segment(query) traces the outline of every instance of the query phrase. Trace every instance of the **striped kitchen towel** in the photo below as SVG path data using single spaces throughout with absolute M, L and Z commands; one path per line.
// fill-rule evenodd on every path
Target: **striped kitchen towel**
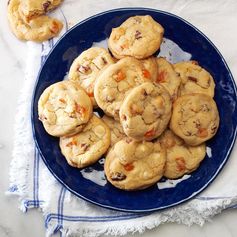
M 58 39 L 57 38 L 41 44 L 37 44 L 32 42 L 27 42 L 28 54 L 26 72 L 17 110 L 15 126 L 15 135 L 13 157 L 10 169 L 10 186 L 7 193 L 10 195 L 16 195 L 20 197 L 20 209 L 25 212 L 31 208 L 40 208 L 45 218 L 46 235 L 49 236 L 59 232 L 64 236 L 77 235 L 90 237 L 99 236 L 103 234 L 122 235 L 131 232 L 140 232 L 156 227 L 165 222 L 176 222 L 188 225 L 195 223 L 202 225 L 207 220 L 224 209 L 237 206 L 237 179 L 236 175 L 237 165 L 237 160 L 230 158 L 225 168 L 209 188 L 190 201 L 176 207 L 161 211 L 148 214 L 125 213 L 106 209 L 96 206 L 81 199 L 73 195 L 57 181 L 55 179 L 48 170 L 42 160 L 33 140 L 30 117 L 30 110 L 32 94 L 38 71 L 50 50 Z M 97 12 L 106 10 L 110 8 L 121 7 L 136 5 L 147 7 L 157 8 L 168 11 L 172 11 L 177 14 L 184 15 L 183 9 L 188 8 L 188 14 L 195 14 L 194 9 L 204 9 L 200 1 L 196 1 L 195 8 L 188 7 L 188 0 L 179 1 L 179 5 L 174 1 L 149 1 L 149 3 L 145 3 L 141 0 L 129 1 L 102 1 L 96 1 L 68 0 L 63 3 L 62 7 L 57 10 L 54 14 L 64 22 L 64 32 L 77 22 Z M 218 9 L 221 2 L 221 0 L 214 2 L 212 8 Z M 232 158 L 236 152 L 235 148 L 232 153 Z

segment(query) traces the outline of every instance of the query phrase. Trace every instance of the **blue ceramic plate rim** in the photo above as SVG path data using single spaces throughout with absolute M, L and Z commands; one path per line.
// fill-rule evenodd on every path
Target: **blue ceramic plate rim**
M 208 37 L 197 28 L 193 25 L 184 19 L 174 14 L 165 11 L 149 8 L 135 7 L 127 8 L 118 8 L 109 10 L 99 13 L 87 18 L 84 20 L 78 23 L 69 30 L 63 34 L 61 38 L 60 38 L 49 52 L 43 64 L 40 69 L 35 84 L 31 104 L 31 120 L 33 135 L 34 140 L 37 148 L 46 166 L 54 177 L 68 190 L 77 196 L 89 202 L 102 207 L 114 210 L 126 212 L 143 213 L 147 212 L 151 212 L 168 208 L 172 207 L 185 202 L 191 199 L 195 196 L 202 192 L 209 185 L 210 185 L 220 172 L 226 163 L 230 155 L 235 143 L 237 132 L 237 125 L 235 126 L 232 141 L 227 152 L 226 153 L 225 157 L 212 177 L 208 182 L 189 196 L 177 202 L 170 204 L 148 209 L 140 209 L 138 210 L 126 208 L 120 208 L 109 205 L 102 204 L 98 202 L 91 200 L 72 189 L 59 177 L 55 173 L 48 163 L 46 158 L 43 154 L 39 144 L 36 138 L 36 131 L 34 125 L 34 105 L 35 95 L 40 76 L 41 72 L 51 53 L 57 46 L 64 37 L 72 31 L 79 26 L 92 19 L 100 16 L 105 14 L 112 13 L 118 11 L 128 11 L 132 10 L 137 11 L 147 11 L 159 13 L 176 18 L 193 28 L 198 34 L 202 35 L 215 50 L 224 63 L 225 67 L 229 74 L 230 79 L 233 84 L 234 93 L 237 94 L 237 89 L 235 81 L 231 72 L 224 58 L 220 52 L 217 48 Z

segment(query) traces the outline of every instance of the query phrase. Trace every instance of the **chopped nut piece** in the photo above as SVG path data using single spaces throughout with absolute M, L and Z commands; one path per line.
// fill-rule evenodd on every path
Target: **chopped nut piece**
M 107 64 L 107 62 L 105 58 L 103 57 L 102 56 L 102 62 L 103 60 L 104 64 Z
M 81 144 L 80 145 L 83 151 L 86 151 L 90 146 L 90 144 L 83 143 Z
M 215 124 L 211 126 L 211 134 L 214 134 L 216 132 L 217 126 L 216 124 Z
M 113 172 L 111 175 L 111 179 L 115 181 L 121 181 L 125 179 L 126 179 L 126 175 L 120 172 Z
M 121 117 L 121 119 L 126 121 L 127 119 L 126 115 L 124 113 Z
M 201 107 L 201 110 L 205 112 L 211 111 L 210 110 L 210 109 L 207 104 L 203 104 Z
M 147 92 L 146 91 L 145 89 L 143 93 L 144 96 L 148 96 Z
M 43 6 L 44 11 L 47 12 L 49 5 L 50 7 L 51 2 L 49 1 L 47 1 L 42 4 Z
M 87 66 L 80 65 L 77 70 L 82 73 L 86 73 L 87 72 L 91 69 L 89 68 L 91 67 Z
M 197 83 L 197 78 L 190 76 L 189 75 L 188 80 L 189 80 L 195 83 Z
M 135 39 L 137 39 L 137 40 L 141 38 L 142 38 L 141 32 L 137 30 L 136 31 L 135 35 Z
M 201 124 L 199 119 L 195 120 L 197 121 L 194 121 L 196 128 L 198 128 L 202 125 Z
M 141 23 L 141 18 L 139 17 L 134 17 L 135 22 L 137 23 Z

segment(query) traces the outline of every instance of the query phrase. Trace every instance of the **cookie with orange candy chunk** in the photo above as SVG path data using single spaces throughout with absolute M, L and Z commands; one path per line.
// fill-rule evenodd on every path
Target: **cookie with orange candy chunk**
M 102 119 L 99 118 L 94 114 L 82 131 L 79 133 L 69 137 L 60 137 L 60 146 L 62 154 L 64 155 L 69 165 L 78 168 L 82 168 L 92 164 L 96 162 L 107 150 L 110 144 L 110 130 L 108 126 L 104 123 Z
M 127 190 L 137 190 L 144 189 L 152 185 L 160 180 L 163 175 L 165 166 L 166 159 L 166 155 L 165 148 L 164 150 L 158 142 L 154 143 L 145 141 L 140 142 L 132 140 L 131 138 L 125 138 L 118 142 L 111 148 L 106 157 L 104 167 L 106 177 L 109 182 L 114 186 L 120 189 Z
M 108 42 L 109 49 L 116 58 L 120 59 L 127 56 L 131 56 L 139 59 L 143 59 L 148 57 L 154 54 L 159 48 L 162 41 L 163 36 L 164 32 L 164 28 L 149 15 L 145 15 L 141 16 L 134 16 L 129 18 L 125 21 L 119 26 L 115 28 L 113 28 L 110 36 Z
M 109 116 L 114 117 L 115 120 L 119 120 L 119 111 L 122 103 L 132 88 L 150 80 L 144 76 L 142 69 L 143 69 L 143 66 L 139 60 L 129 57 L 127 57 L 120 60 L 116 63 L 109 66 L 100 74 L 95 83 L 94 92 L 94 96 L 97 103 L 100 108 Z
M 214 97 L 215 85 L 214 79 L 213 78 L 211 74 L 205 69 L 200 66 L 199 66 L 197 61 L 189 61 L 185 62 L 181 62 L 174 64 L 174 68 L 176 72 L 180 75 L 181 80 L 181 84 L 179 92 L 181 96 L 182 95 L 193 93 L 201 93 L 209 95 L 210 97 Z
M 123 127 L 125 134 L 130 137 L 137 140 L 145 140 L 149 141 L 159 136 L 164 131 L 168 124 L 171 116 L 172 105 L 170 96 L 166 89 L 160 85 L 156 85 L 150 82 L 146 82 L 132 89 L 126 98 L 121 106 L 119 114 L 120 116 L 120 121 Z
M 42 122 L 46 131 L 53 136 L 66 136 L 74 134 L 82 130 L 86 123 L 88 122 L 92 115 L 92 104 L 90 99 L 83 89 L 76 83 L 66 80 L 53 84 L 44 90 L 39 99 L 38 104 L 38 110 L 39 118 Z
M 185 144 L 185 142 L 180 138 L 174 134 L 171 130 L 167 129 L 158 139 L 158 140 L 163 148 L 166 149 L 166 156 L 167 154 L 164 176 L 170 179 L 174 179 L 182 177 L 184 174 L 188 174 L 192 172 L 198 168 L 201 162 L 205 157 L 206 153 L 206 147 L 205 143 L 203 143 L 197 146 L 192 146 Z
M 103 48 L 97 47 L 92 47 L 82 52 L 73 62 L 70 68 L 68 76 L 70 81 L 71 80 L 78 82 L 81 86 L 87 93 L 91 99 L 94 107 L 97 107 L 96 100 L 95 102 L 94 95 L 94 85 L 97 78 L 102 71 L 104 69 L 108 66 L 114 63 L 114 61 L 112 57 L 108 51 Z
M 42 42 L 58 35 L 61 30 L 63 26 L 63 24 L 58 20 L 57 19 L 46 16 L 45 15 L 39 16 L 28 21 L 28 22 L 24 20 L 24 15 L 23 17 L 22 13 L 19 8 L 21 1 L 19 0 L 10 0 L 8 5 L 7 12 L 8 20 L 12 31 L 18 39 L 27 41 L 31 41 Z
M 61 4 L 62 0 L 21 0 L 21 3 L 19 9 L 22 13 L 23 18 L 28 22 L 29 21 L 32 19 L 45 14 L 50 11 L 56 8 Z
M 143 68 L 144 69 L 142 69 L 144 77 L 151 80 L 151 81 L 155 81 L 157 77 L 158 73 L 158 69 L 157 65 L 156 58 L 152 56 L 153 57 L 151 57 L 144 59 L 140 60 L 141 64 L 142 62 Z
M 218 129 L 220 120 L 218 110 L 215 101 L 209 96 L 205 94 L 194 93 L 192 94 L 184 95 L 178 98 L 173 104 L 173 112 L 171 118 L 170 124 L 170 128 L 174 133 L 185 141 L 188 145 L 196 146 L 212 138 L 216 133 Z

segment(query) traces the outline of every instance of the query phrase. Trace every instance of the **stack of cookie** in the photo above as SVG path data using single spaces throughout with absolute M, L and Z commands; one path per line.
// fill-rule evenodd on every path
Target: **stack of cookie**
M 172 65 L 164 58 L 157 58 L 152 55 L 159 49 L 164 33 L 163 27 L 149 16 L 135 16 L 128 19 L 118 27 L 113 29 L 108 41 L 110 50 L 113 56 L 105 49 L 96 47 L 86 50 L 75 59 L 68 73 L 69 79 L 52 85 L 44 91 L 39 100 L 39 117 L 48 133 L 60 137 L 60 147 L 69 164 L 75 167 L 82 168 L 95 162 L 106 154 L 104 169 L 108 181 L 117 188 L 128 190 L 144 189 L 159 181 L 162 176 L 173 179 L 178 178 L 195 170 L 206 155 L 206 147 L 204 142 L 214 136 L 219 126 L 219 114 L 215 103 L 213 99 L 215 84 L 211 75 L 194 61 L 182 62 Z M 102 109 L 105 114 L 102 119 L 93 114 L 93 109 Z
M 68 80 L 56 83 L 48 87 L 41 96 L 38 102 L 38 108 L 39 118 L 42 122 L 46 131 L 53 136 L 60 137 L 60 147 L 69 164 L 75 167 L 80 168 L 87 166 L 96 162 L 107 150 L 110 144 L 110 131 L 107 125 L 99 118 L 93 114 L 93 106 L 90 98 L 78 83 Z
M 8 5 L 8 20 L 11 28 L 16 37 L 21 40 L 30 41 L 41 42 L 57 36 L 61 30 L 64 25 L 58 20 L 45 15 L 45 14 L 59 6 L 62 0 L 9 0 Z

